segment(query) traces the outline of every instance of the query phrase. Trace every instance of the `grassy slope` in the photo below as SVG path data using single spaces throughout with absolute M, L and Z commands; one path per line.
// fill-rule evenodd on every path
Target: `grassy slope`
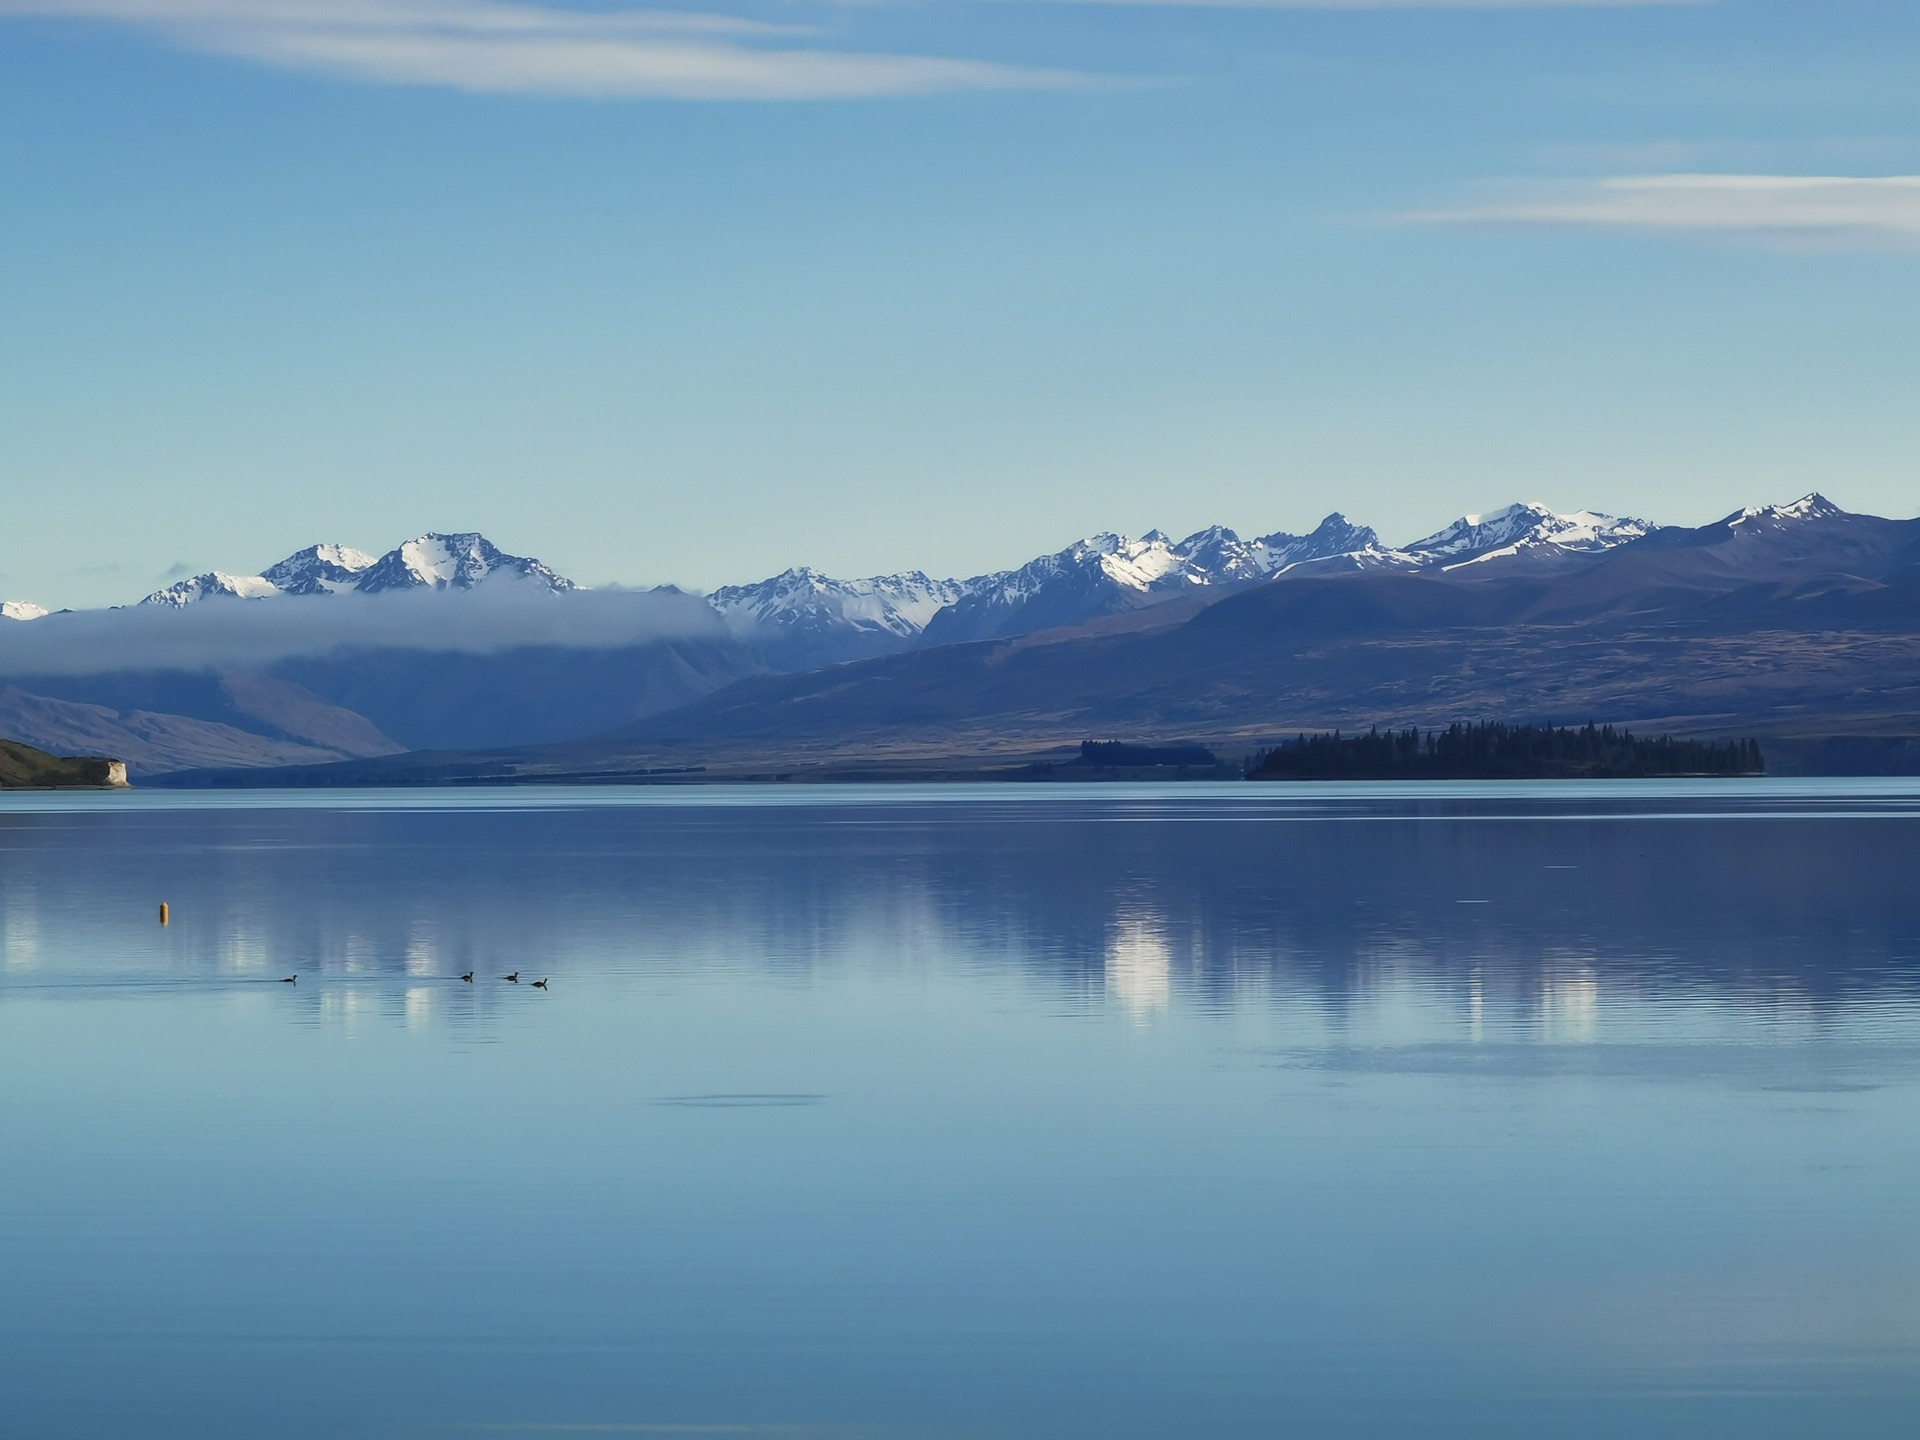
M 101 758 L 59 757 L 16 742 L 0 740 L 0 788 L 114 788 L 124 784 L 124 770 L 115 778 L 116 762 Z

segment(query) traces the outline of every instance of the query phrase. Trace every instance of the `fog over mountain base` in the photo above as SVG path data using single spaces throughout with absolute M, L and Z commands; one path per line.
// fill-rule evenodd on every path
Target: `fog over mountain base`
M 503 577 L 471 588 L 115 609 L 64 613 L 0 629 L 0 734 L 59 753 L 109 754 L 126 761 L 135 776 L 179 768 L 300 764 L 434 748 L 536 743 L 590 734 L 693 699 L 762 668 L 752 649 L 702 599 L 671 590 L 578 592 L 561 597 L 538 585 Z

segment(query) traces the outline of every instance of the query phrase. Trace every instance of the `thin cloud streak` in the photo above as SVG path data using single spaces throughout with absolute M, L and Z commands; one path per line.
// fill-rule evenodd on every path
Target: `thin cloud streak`
M 1495 11 L 1589 9 L 1628 9 L 1696 7 L 1717 3 L 1717 0 L 1058 0 L 1058 3 L 1152 7 L 1342 11 L 1431 10 L 1460 11 Z
M 1084 76 L 960 59 L 786 47 L 773 43 L 812 32 L 806 28 L 696 12 L 636 10 L 596 13 L 500 0 L 64 0 L 0 0 L 0 17 L 106 22 L 156 33 L 186 49 L 365 82 L 443 87 L 476 93 L 695 100 L 812 100 L 899 96 L 962 90 L 1058 88 L 1089 83 Z
M 1712 174 L 1670 174 L 1542 183 L 1511 188 L 1485 203 L 1408 214 L 1399 218 L 1415 224 L 1566 229 L 1597 229 L 1716 235 L 1800 248 L 1920 248 L 1920 176 L 1855 177 Z

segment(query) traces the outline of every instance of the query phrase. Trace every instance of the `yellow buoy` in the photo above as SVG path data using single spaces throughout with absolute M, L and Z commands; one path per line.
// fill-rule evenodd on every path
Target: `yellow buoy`
M 159 909 L 159 921 L 162 926 L 166 926 L 169 922 L 169 908 L 167 902 L 161 902 Z

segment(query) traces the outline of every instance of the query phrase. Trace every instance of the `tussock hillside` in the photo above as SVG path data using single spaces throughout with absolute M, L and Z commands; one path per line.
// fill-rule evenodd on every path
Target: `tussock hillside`
M 103 789 L 126 787 L 127 781 L 125 765 L 117 759 L 57 756 L 11 740 L 0 740 L 0 789 L 92 788 Z

